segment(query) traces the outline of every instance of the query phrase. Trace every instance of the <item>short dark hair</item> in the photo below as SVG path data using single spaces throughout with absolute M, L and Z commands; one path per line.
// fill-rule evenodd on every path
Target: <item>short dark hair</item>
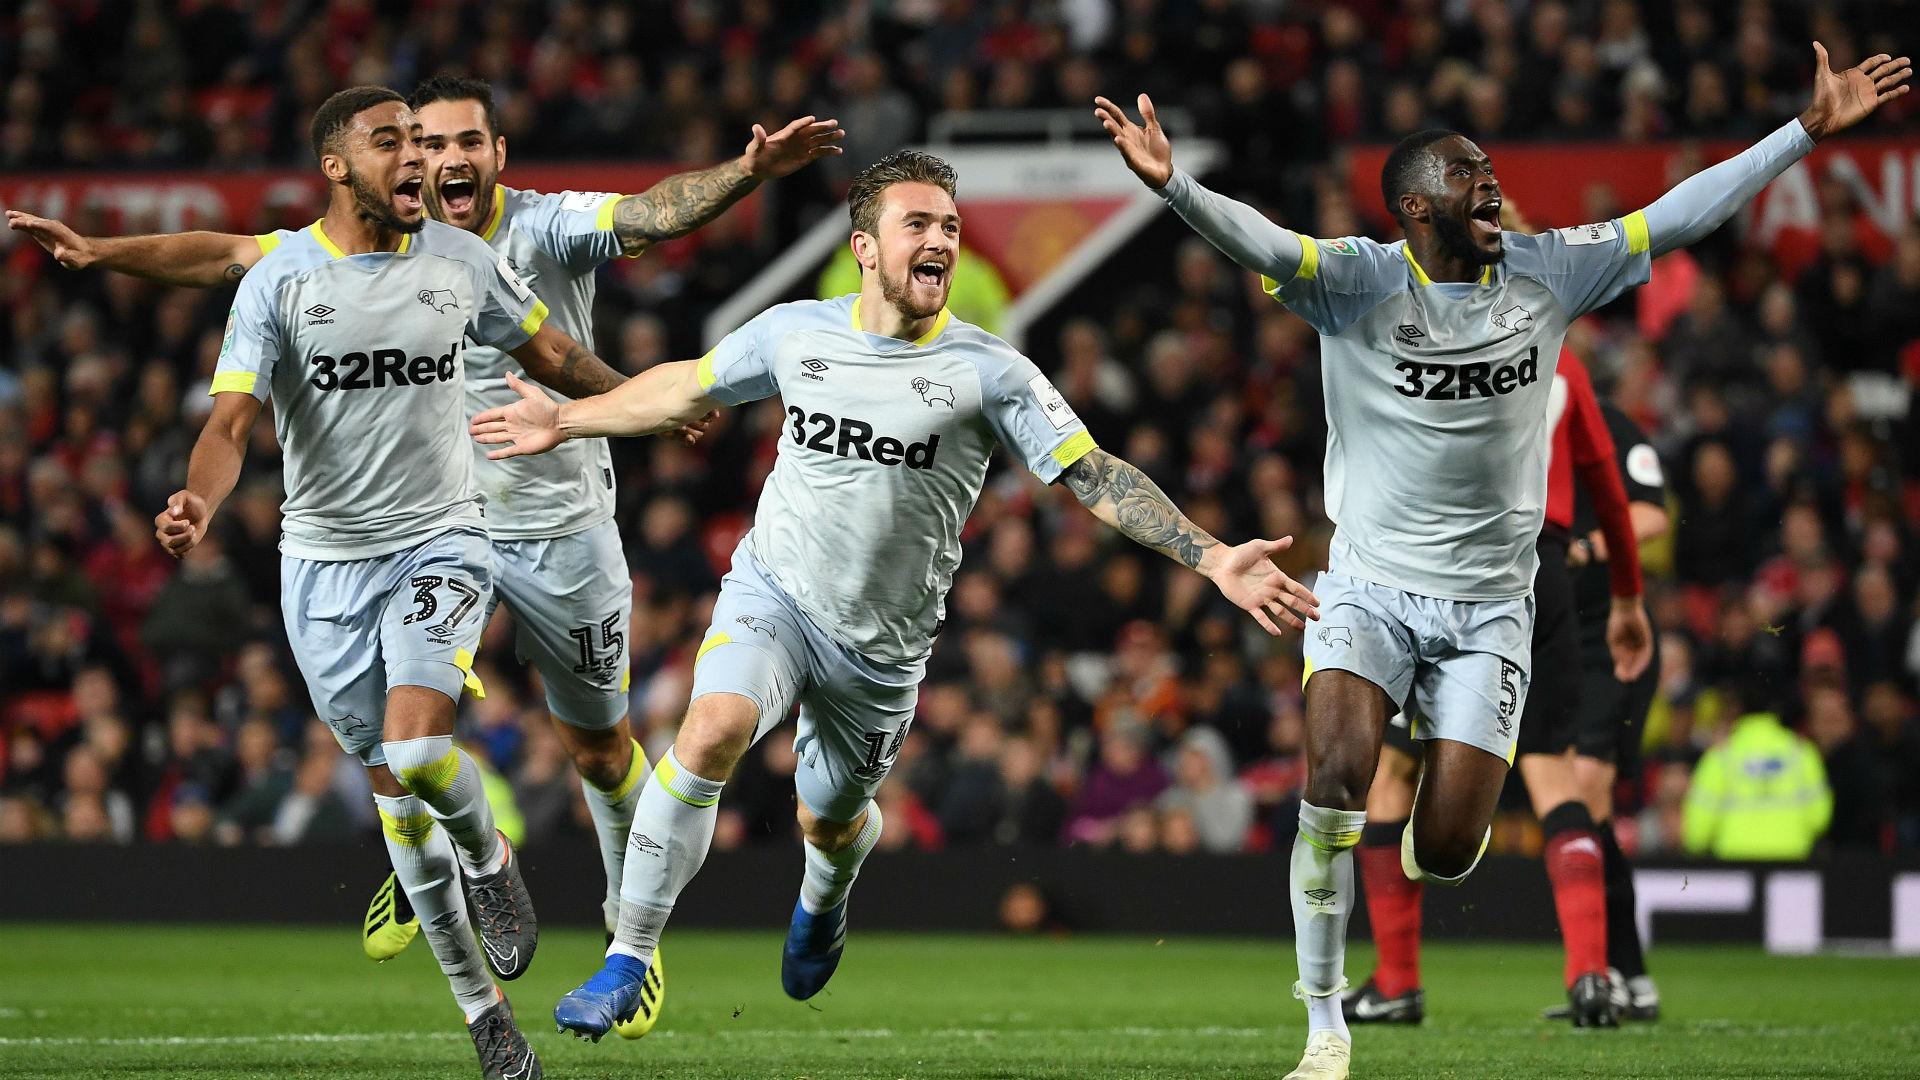
M 410 106 L 416 110 L 436 101 L 476 101 L 482 106 L 489 133 L 495 136 L 501 134 L 491 85 L 485 80 L 460 75 L 442 74 L 424 80 L 415 87 L 410 98 Z
M 1398 221 L 1401 217 L 1399 198 L 1412 188 L 1421 165 L 1424 152 L 1433 144 L 1451 137 L 1458 137 L 1459 133 L 1451 129 L 1431 128 L 1412 133 L 1398 142 L 1388 156 L 1382 168 L 1381 181 L 1382 193 L 1388 210 Z
M 872 234 L 877 230 L 882 194 L 891 185 L 910 182 L 931 184 L 942 189 L 951 197 L 957 197 L 957 176 L 953 167 L 940 158 L 920 151 L 902 150 L 888 155 L 861 170 L 853 180 L 848 192 L 848 208 L 853 230 Z
M 310 125 L 311 145 L 317 159 L 336 149 L 340 137 L 351 127 L 354 117 L 364 110 L 389 102 L 407 103 L 404 96 L 386 86 L 353 86 L 331 95 L 316 111 Z

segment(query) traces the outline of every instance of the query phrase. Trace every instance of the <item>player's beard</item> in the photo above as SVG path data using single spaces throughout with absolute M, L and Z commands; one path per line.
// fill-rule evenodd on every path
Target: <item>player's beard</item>
M 1444 253 L 1474 266 L 1489 266 L 1499 264 L 1504 258 L 1504 242 L 1492 251 L 1481 248 L 1474 240 L 1470 218 L 1436 214 L 1433 218 L 1435 237 Z
M 890 275 L 882 262 L 875 266 L 882 289 L 884 299 L 904 316 L 911 320 L 925 319 L 938 315 L 945 302 L 944 293 L 931 309 L 924 309 L 916 305 L 913 298 L 911 276 L 904 278 L 895 278 Z M 951 268 L 946 279 L 951 280 Z
M 419 220 L 409 222 L 399 217 L 392 207 L 392 192 L 379 190 L 357 173 L 350 169 L 347 178 L 354 197 L 356 213 L 379 229 L 389 230 L 402 234 L 418 233 L 423 227 L 428 216 L 423 214 Z

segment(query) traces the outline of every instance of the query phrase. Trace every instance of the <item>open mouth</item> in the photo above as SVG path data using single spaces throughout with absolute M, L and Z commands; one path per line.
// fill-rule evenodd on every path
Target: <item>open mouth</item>
M 419 211 L 423 208 L 422 197 L 423 180 L 419 177 L 413 177 L 398 184 L 394 190 L 395 203 L 401 210 L 410 214 Z
M 1501 233 L 1500 214 L 1502 202 L 1499 198 L 1494 198 L 1474 209 L 1470 215 L 1476 230 L 1485 236 L 1497 236 Z
M 915 282 L 936 288 L 944 284 L 948 271 L 947 265 L 936 260 L 927 260 L 913 265 L 912 276 Z
M 444 179 L 440 188 L 441 201 L 451 216 L 462 216 L 472 209 L 477 191 L 476 183 L 470 176 Z

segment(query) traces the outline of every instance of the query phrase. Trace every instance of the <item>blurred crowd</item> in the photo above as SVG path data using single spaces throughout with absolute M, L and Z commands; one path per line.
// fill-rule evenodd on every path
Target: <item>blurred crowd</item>
M 921 135 L 933 113 L 1080 106 L 1094 93 L 1145 90 L 1185 105 L 1230 154 L 1216 182 L 1318 236 L 1363 228 L 1328 163 L 1341 145 L 1444 121 L 1480 136 L 1619 139 L 1760 134 L 1804 104 L 1811 33 L 1845 64 L 1920 23 L 1913 4 L 1361 2 L 1344 5 L 1220 0 L 583 2 L 27 3 L 0 17 L 1 169 L 299 163 L 310 109 L 340 84 L 411 81 L 449 66 L 493 79 L 515 158 L 722 158 L 750 123 L 820 111 L 849 129 L 848 169 Z M 35 246 L 13 243 L 0 276 L 0 839 L 292 844 L 373 834 L 363 773 L 313 717 L 278 617 L 279 449 L 263 421 L 239 487 L 204 545 L 177 564 L 152 542 L 150 520 L 184 476 L 230 297 L 58 270 Z M 1829 847 L 1920 850 L 1919 444 L 1906 408 L 1920 374 L 1920 221 L 1888 245 L 1862 244 L 1844 193 L 1827 188 L 1820 255 L 1794 277 L 1726 229 L 1570 335 L 1608 393 L 1655 437 L 1674 495 L 1674 532 L 1645 552 L 1663 655 L 1643 774 L 1621 786 L 1623 839 L 1640 852 L 1677 851 L 1691 769 L 1733 722 L 1726 689 L 1779 714 L 1820 752 L 1835 799 Z M 1298 639 L 1271 642 L 1197 577 L 1108 533 L 1072 500 L 1001 459 L 976 512 L 914 725 L 881 797 L 890 825 L 883 845 L 1084 844 L 1140 851 L 1257 851 L 1290 834 L 1304 771 Z M 1170 220 L 1135 242 L 1172 258 L 1119 257 L 1103 273 L 1110 301 L 1045 326 L 1032 351 L 1102 442 L 1145 469 L 1202 525 L 1225 537 L 1295 535 L 1282 565 L 1300 578 L 1323 566 L 1328 539 L 1319 466 L 1325 436 L 1314 333 Z M 776 402 L 731 412 L 697 449 L 649 439 L 617 444 L 621 525 L 635 582 L 632 717 L 650 754 L 670 744 L 725 557 L 746 525 L 782 428 Z M 489 627 L 477 669 L 490 695 L 463 703 L 461 736 L 486 766 L 496 802 L 535 844 L 587 828 L 577 784 L 502 612 Z M 778 250 L 779 229 L 756 241 L 707 246 L 675 275 L 621 266 L 603 274 L 600 352 L 629 372 L 698 351 L 697 320 Z M 723 847 L 791 835 L 793 753 L 785 730 L 764 741 L 729 787 L 716 843 Z M 824 209 L 847 173 L 824 167 L 794 190 Z M 1502 848 L 1526 851 L 1538 841 L 1522 811 L 1499 830 Z M 1881 131 L 1913 130 L 1910 108 L 1873 121 Z

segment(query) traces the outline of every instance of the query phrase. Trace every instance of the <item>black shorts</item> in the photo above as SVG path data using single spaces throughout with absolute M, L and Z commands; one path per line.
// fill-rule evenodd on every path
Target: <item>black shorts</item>
M 1517 741 L 1518 754 L 1559 754 L 1574 744 L 1579 713 L 1577 698 L 1581 691 L 1580 642 L 1572 578 L 1566 563 L 1568 542 L 1560 536 L 1543 534 L 1536 545 L 1540 563 L 1534 583 L 1535 621 L 1532 643 L 1532 675 Z
M 1645 720 L 1658 687 L 1660 660 L 1657 633 L 1654 638 L 1654 654 L 1645 672 L 1632 683 L 1622 683 L 1613 676 L 1614 663 L 1605 641 L 1606 614 L 1604 610 L 1589 613 L 1581 635 L 1581 687 L 1574 747 L 1580 755 L 1614 763 L 1623 778 L 1638 775 Z

